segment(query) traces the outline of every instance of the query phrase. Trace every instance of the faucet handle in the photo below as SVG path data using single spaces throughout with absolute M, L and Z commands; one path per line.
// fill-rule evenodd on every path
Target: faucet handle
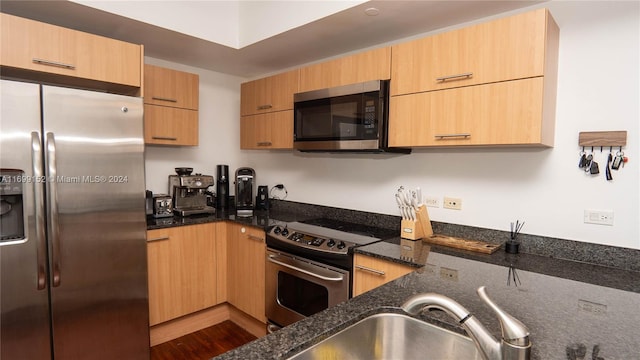
M 480 298 L 494 311 L 498 318 L 500 323 L 502 333 L 502 337 L 504 341 L 512 345 L 521 346 L 529 346 L 530 342 L 529 337 L 530 333 L 527 327 L 521 322 L 503 310 L 490 299 L 486 291 L 485 286 L 482 286 L 476 290 Z

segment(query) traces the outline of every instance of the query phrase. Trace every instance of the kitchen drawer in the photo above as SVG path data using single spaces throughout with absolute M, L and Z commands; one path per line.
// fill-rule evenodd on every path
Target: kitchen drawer
M 415 268 L 359 254 L 354 254 L 354 263 L 353 296 L 356 296 L 380 286 L 388 282 L 410 273 L 416 270 Z

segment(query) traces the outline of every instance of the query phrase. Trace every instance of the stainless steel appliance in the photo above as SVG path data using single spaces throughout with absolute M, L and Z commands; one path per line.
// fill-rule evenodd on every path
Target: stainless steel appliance
M 207 189 L 215 184 L 213 176 L 199 174 L 191 175 L 193 168 L 176 168 L 177 175 L 169 175 L 169 194 L 173 200 L 173 209 L 175 214 L 181 216 L 186 216 L 200 214 L 208 214 L 215 213 L 215 208 L 208 205 L 207 198 Z
M 149 359 L 145 195 L 143 125 L 143 106 L 140 98 L 11 81 L 0 80 L 0 165 L 2 176 L 0 201 L 3 205 L 2 235 L 0 242 L 0 358 L 5 359 Z
M 391 152 L 410 153 L 410 148 L 388 148 L 388 124 L 389 80 L 379 80 L 294 94 L 294 148 L 301 151 L 318 151 L 341 152 L 348 151 L 371 152 Z
M 243 167 L 237 169 L 235 175 L 235 198 L 236 212 L 238 216 L 252 216 L 254 207 L 255 181 L 255 171 L 251 168 Z
M 168 217 L 173 217 L 173 201 L 170 195 L 164 194 L 153 194 L 153 217 L 157 218 Z
M 293 222 L 275 226 L 268 231 L 266 239 L 267 246 L 266 263 L 266 316 L 269 322 L 268 330 L 273 331 L 279 327 L 289 325 L 299 320 L 347 300 L 351 297 L 351 287 L 353 268 L 353 251 L 355 247 L 373 243 L 392 236 L 391 231 L 326 219 L 314 219 L 307 223 Z M 336 230 L 341 228 L 352 232 Z

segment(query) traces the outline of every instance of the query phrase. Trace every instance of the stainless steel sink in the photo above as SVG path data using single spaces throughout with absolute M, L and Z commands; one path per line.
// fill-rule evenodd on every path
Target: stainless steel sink
M 313 346 L 290 358 L 298 360 L 305 359 L 336 359 L 396 360 L 400 359 L 409 360 L 415 359 L 426 360 L 430 359 L 439 360 L 453 359 L 478 360 L 482 359 L 473 342 L 470 338 L 402 314 L 386 313 L 380 313 L 366 318 L 356 323 Z

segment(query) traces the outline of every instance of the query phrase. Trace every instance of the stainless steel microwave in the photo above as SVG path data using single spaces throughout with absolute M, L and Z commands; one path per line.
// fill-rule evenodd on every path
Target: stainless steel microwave
M 331 88 L 294 94 L 294 148 L 301 151 L 314 152 L 395 152 L 408 153 L 411 149 L 405 148 L 389 148 L 387 135 L 388 125 L 389 80 L 378 80 Z

